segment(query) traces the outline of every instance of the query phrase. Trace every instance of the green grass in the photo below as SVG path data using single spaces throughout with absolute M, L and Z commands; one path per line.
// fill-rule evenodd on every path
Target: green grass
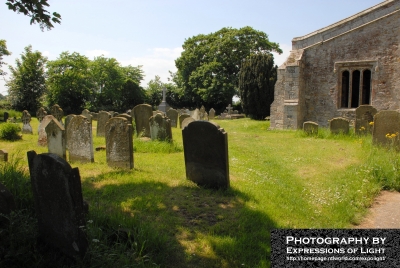
M 215 121 L 228 132 L 230 180 L 231 188 L 226 191 L 202 189 L 186 179 L 181 130 L 173 128 L 173 142 L 145 141 L 134 137 L 134 170 L 120 170 L 107 167 L 105 151 L 95 151 L 95 163 L 71 164 L 80 170 L 84 198 L 90 205 L 87 228 L 90 246 L 87 258 L 76 267 L 134 267 L 269 267 L 270 250 L 270 230 L 274 228 L 351 228 L 360 221 L 380 189 L 400 190 L 399 159 L 398 151 L 372 146 L 371 136 L 359 137 L 352 135 L 332 135 L 322 128 L 317 136 L 308 136 L 300 131 L 269 131 L 269 121 L 235 120 Z M 47 152 L 46 148 L 36 146 L 38 136 L 24 134 L 21 141 L 0 141 L 0 149 L 5 149 L 12 155 L 20 158 L 18 171 L 28 182 L 26 152 L 33 149 L 38 153 Z M 106 145 L 103 137 L 94 137 L 94 147 Z M 37 120 L 33 119 L 31 124 L 35 132 Z

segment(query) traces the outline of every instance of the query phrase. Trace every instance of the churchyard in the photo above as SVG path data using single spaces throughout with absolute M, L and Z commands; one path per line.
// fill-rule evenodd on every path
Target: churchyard
M 382 188 L 400 190 L 399 157 L 397 151 L 372 145 L 372 135 L 360 136 L 352 134 L 330 134 L 329 130 L 322 128 L 314 135 L 308 135 L 300 130 L 268 130 L 269 122 L 246 119 L 214 121 L 228 133 L 229 189 L 214 190 L 200 187 L 186 178 L 182 129 L 172 127 L 172 142 L 142 139 L 133 134 L 134 157 L 134 167 L 130 169 L 115 168 L 107 164 L 106 150 L 93 150 L 94 161 L 69 163 L 72 168 L 78 168 L 80 173 L 83 199 L 90 205 L 82 229 L 87 235 L 88 246 L 86 254 L 76 267 L 270 267 L 270 230 L 276 228 L 353 228 L 361 221 L 372 201 Z M 31 124 L 34 134 L 22 134 L 22 140 L 12 142 L 0 140 L 0 148 L 8 152 L 8 164 L 0 161 L 0 173 L 6 178 L 15 169 L 23 184 L 7 182 L 12 190 L 25 195 L 30 186 L 27 151 L 33 150 L 38 154 L 48 152 L 48 147 L 38 146 L 38 119 L 32 118 Z M 42 267 L 51 257 L 43 257 L 35 245 L 35 222 L 32 217 L 18 218 L 24 213 L 11 216 L 12 220 L 24 227 L 19 231 L 12 225 L 0 233 L 0 238 L 6 234 L 11 234 L 11 243 L 7 249 L 12 251 L 5 258 L 0 260 L 0 264 L 15 264 Z M 105 137 L 93 135 L 93 148 L 105 147 Z M 28 195 L 18 203 L 33 204 Z M 95 120 L 92 127 L 92 133 L 97 133 Z M 0 244 L 0 257 L 5 250 Z

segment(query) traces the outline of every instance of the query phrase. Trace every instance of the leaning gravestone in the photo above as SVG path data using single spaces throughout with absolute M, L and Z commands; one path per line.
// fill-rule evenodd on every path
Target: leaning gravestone
M 184 119 L 181 124 L 181 129 L 183 129 L 190 123 L 196 121 L 196 120 L 191 117 L 188 117 Z
M 179 123 L 181 130 L 182 128 L 182 124 L 185 119 L 191 117 L 189 114 L 181 114 L 183 115 L 179 116 Z
M 78 161 L 81 162 L 94 162 L 94 155 L 92 133 L 92 126 L 87 118 L 81 115 L 75 115 L 71 120 L 68 125 L 66 136 L 67 136 L 67 146 L 69 153 L 69 161 L 72 162 Z
M 34 150 L 27 153 L 33 194 L 36 213 L 38 221 L 39 235 L 40 239 L 47 244 L 59 249 L 65 254 L 76 259 L 83 259 L 88 247 L 88 242 L 85 234 L 83 230 L 85 226 L 84 211 L 80 176 L 78 168 L 72 169 L 70 165 L 62 158 L 57 155 L 47 153 L 38 155 Z
M 215 111 L 212 107 L 209 112 L 209 119 L 214 119 L 215 117 Z
M 172 141 L 172 135 L 171 124 L 170 119 L 169 119 L 161 114 L 157 113 L 159 114 L 153 115 L 155 116 L 150 117 L 149 121 L 151 138 L 152 140 L 171 141 Z
M 51 107 L 51 115 L 52 115 L 63 125 L 62 119 L 64 115 L 64 112 L 63 111 L 58 104 L 56 104 Z
M 33 133 L 32 128 L 30 124 L 31 118 L 31 116 L 27 110 L 24 110 L 23 113 L 22 118 L 21 118 L 23 123 L 22 132 L 23 133 L 27 134 L 31 134 Z
M 136 126 L 136 132 L 137 136 L 150 137 L 150 131 L 149 118 L 153 116 L 152 109 L 150 105 L 146 104 L 142 104 L 135 106 L 132 111 L 133 113 Z
M 306 134 L 310 135 L 314 135 L 318 134 L 318 127 L 319 127 L 318 123 L 310 121 L 308 121 L 303 123 L 303 130 Z
M 8 152 L 4 150 L 0 150 L 0 162 L 7 162 L 8 160 Z
M 48 124 L 53 120 L 57 120 L 54 116 L 50 115 L 48 115 L 44 117 L 39 126 L 38 131 L 38 136 L 39 134 L 38 141 L 38 145 L 41 146 L 47 146 L 47 134 L 45 129 Z
M 169 109 L 166 114 L 167 114 L 167 116 L 171 121 L 171 127 L 177 127 L 178 117 L 178 111 L 174 109 Z
M 217 125 L 207 121 L 194 121 L 182 130 L 185 163 L 186 169 L 186 177 L 190 180 L 201 186 L 218 189 L 219 188 L 225 189 L 229 188 L 229 173 L 228 150 L 228 140 L 227 133 Z
M 330 132 L 333 134 L 348 134 L 349 132 L 349 120 L 339 117 L 338 118 L 334 118 L 329 121 Z
M 372 139 L 374 144 L 381 145 L 392 145 L 399 149 L 400 146 L 400 141 L 399 143 L 400 133 L 400 113 L 396 111 L 379 111 L 374 117 L 374 123 Z
M 64 127 L 57 121 L 59 120 L 51 120 L 47 126 L 45 128 L 47 139 L 48 152 L 53 153 L 63 158 L 64 159 L 66 159 L 66 148 L 65 131 Z
M 107 164 L 112 167 L 116 167 L 128 169 L 132 169 L 134 167 L 132 130 L 132 126 L 127 119 L 118 116 L 110 119 L 106 124 L 105 129 L 106 151 L 106 156 Z
M 105 111 L 100 111 L 98 115 L 97 126 L 97 136 L 105 137 L 105 126 L 108 120 L 112 117 L 111 114 Z
M 373 123 L 373 118 L 377 111 L 373 106 L 369 105 L 361 105 L 355 111 L 356 115 L 355 126 L 355 133 L 359 135 L 364 135 L 368 133 L 372 133 Z

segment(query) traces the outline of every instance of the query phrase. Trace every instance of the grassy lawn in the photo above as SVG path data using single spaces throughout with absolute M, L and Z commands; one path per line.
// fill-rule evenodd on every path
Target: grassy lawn
M 316 137 L 305 136 L 301 131 L 269 131 L 269 122 L 241 119 L 229 121 L 214 121 L 228 132 L 228 148 L 231 189 L 224 191 L 202 189 L 186 179 L 181 130 L 173 129 L 173 145 L 163 142 L 142 141 L 134 137 L 134 170 L 126 171 L 111 168 L 106 165 L 105 151 L 95 151 L 95 162 L 87 164 L 71 163 L 71 167 L 79 167 L 82 183 L 84 198 L 90 205 L 87 228 L 90 247 L 89 254 L 91 267 L 130 267 L 134 266 L 153 267 L 270 267 L 270 230 L 274 228 L 351 228 L 360 221 L 374 197 L 382 188 L 399 190 L 400 180 L 398 173 L 400 162 L 397 152 L 371 146 L 371 136 L 362 137 L 337 135 L 332 137 L 325 129 Z M 47 152 L 47 148 L 37 146 L 37 120 L 32 119 L 33 135 L 23 135 L 23 140 L 14 142 L 0 141 L 0 149 L 8 150 L 11 161 L 20 158 L 21 167 L 27 169 L 26 151 L 34 150 L 38 153 Z M 119 230 L 128 230 L 130 237 L 117 243 L 122 244 L 123 250 L 111 243 L 113 234 L 119 234 Z M 94 137 L 94 147 L 106 145 L 104 137 Z

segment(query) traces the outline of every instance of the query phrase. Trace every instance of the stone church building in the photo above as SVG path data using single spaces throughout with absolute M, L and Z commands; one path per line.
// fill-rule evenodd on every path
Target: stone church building
M 366 104 L 372 105 L 378 110 L 400 110 L 400 0 L 387 0 L 379 4 L 338 22 L 304 36 L 292 39 L 292 50 L 286 62 L 278 68 L 278 77 L 275 87 L 275 94 L 274 101 L 271 107 L 271 129 L 293 129 L 302 128 L 303 122 L 313 121 L 322 126 L 329 126 L 328 120 L 337 117 L 343 117 L 351 121 L 355 120 L 355 110 L 359 105 Z

